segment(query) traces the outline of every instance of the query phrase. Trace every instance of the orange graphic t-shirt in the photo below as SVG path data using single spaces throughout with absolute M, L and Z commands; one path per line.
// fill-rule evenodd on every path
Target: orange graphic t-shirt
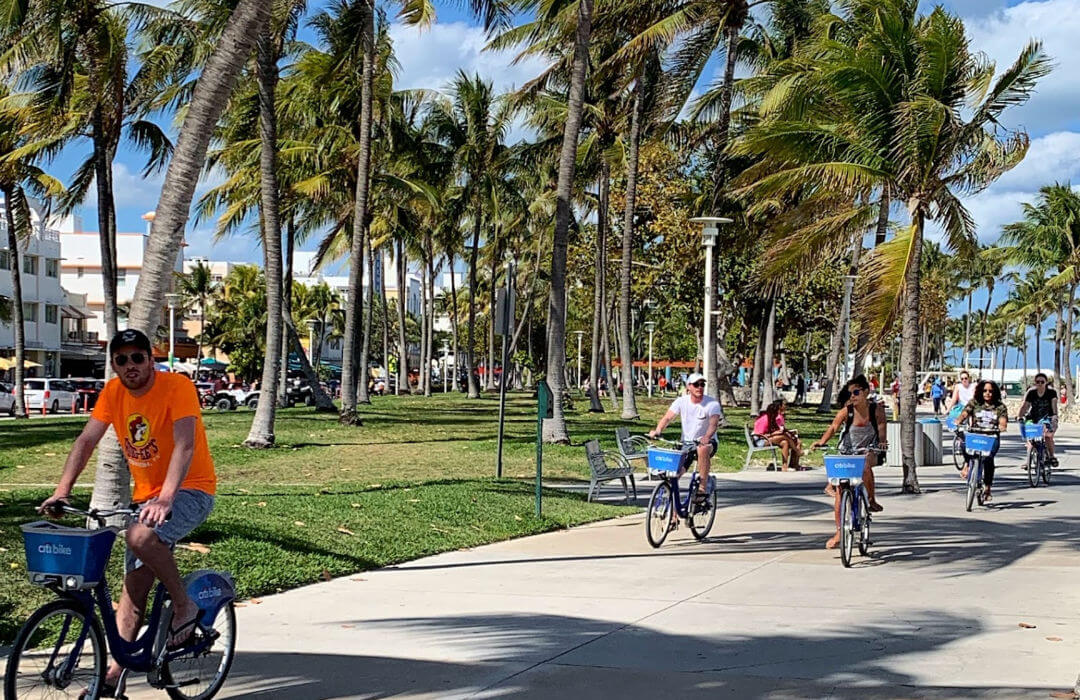
M 196 417 L 195 443 L 190 468 L 180 488 L 198 490 L 213 495 L 216 490 L 216 476 L 201 415 L 201 408 L 195 387 L 191 381 L 182 375 L 157 372 L 152 389 L 142 396 L 136 398 L 124 387 L 119 378 L 114 378 L 107 383 L 93 409 L 92 418 L 113 425 L 134 479 L 133 502 L 142 502 L 158 496 L 165 481 L 174 445 L 173 422 L 186 417 Z

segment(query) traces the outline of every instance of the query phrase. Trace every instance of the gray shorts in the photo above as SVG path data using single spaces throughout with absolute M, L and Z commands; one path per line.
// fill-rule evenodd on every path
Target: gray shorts
M 188 489 L 181 489 L 174 498 L 170 519 L 153 529 L 161 541 L 173 549 L 178 542 L 206 520 L 214 507 L 215 497 L 200 490 Z M 127 548 L 125 554 L 125 573 L 130 573 L 143 565 L 131 549 Z

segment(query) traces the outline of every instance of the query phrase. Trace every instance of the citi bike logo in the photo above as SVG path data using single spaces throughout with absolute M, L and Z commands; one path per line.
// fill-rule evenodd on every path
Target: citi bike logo
M 221 596 L 221 589 L 216 587 L 207 587 L 200 591 L 196 597 L 200 600 L 210 600 Z
M 46 543 L 38 546 L 37 551 L 42 554 L 47 554 L 69 556 L 72 554 L 72 548 L 59 544 L 54 544 Z

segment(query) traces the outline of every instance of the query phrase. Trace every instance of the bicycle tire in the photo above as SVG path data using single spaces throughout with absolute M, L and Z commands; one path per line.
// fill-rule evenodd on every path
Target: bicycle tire
M 1038 449 L 1034 447 L 1028 452 L 1027 468 L 1027 472 L 1029 484 L 1033 488 L 1038 486 L 1040 478 L 1040 462 Z
M 710 494 L 704 506 L 706 508 L 705 512 L 697 512 L 697 509 L 703 506 L 695 506 L 692 501 L 690 507 L 689 526 L 692 534 L 698 540 L 704 540 L 708 535 L 711 530 L 715 519 L 717 506 L 717 494 L 715 488 Z
M 658 483 L 650 497 L 646 513 L 645 529 L 648 542 L 654 548 L 659 548 L 666 538 L 669 531 L 669 526 L 674 506 L 674 500 L 672 488 L 665 479 Z M 657 532 L 652 531 L 655 525 Z
M 871 519 L 868 500 L 865 492 L 862 492 L 859 500 L 860 520 L 860 527 L 859 550 L 861 556 L 868 556 L 869 552 Z
M 973 458 L 969 464 L 969 472 L 967 480 L 966 511 L 971 513 L 975 499 L 978 479 L 976 473 L 978 466 L 977 461 Z
M 954 466 L 958 472 L 962 470 L 964 464 L 961 434 L 958 432 L 954 434 L 952 448 L 952 455 Z
M 198 693 L 187 692 L 194 686 L 186 676 L 192 675 L 192 669 L 196 664 L 184 664 L 189 661 L 195 662 L 198 658 L 182 656 L 165 663 L 162 669 L 162 678 L 165 682 L 168 695 L 174 700 L 210 700 L 219 692 L 226 679 L 235 655 L 236 635 L 236 621 L 234 605 L 231 601 L 222 607 L 210 628 L 219 633 L 219 637 L 212 646 L 200 653 L 199 658 L 208 658 L 217 651 L 219 653 L 214 674 L 205 684 L 197 674 L 193 676 L 198 686 L 202 688 Z
M 83 607 L 68 600 L 55 600 L 44 605 L 34 612 L 23 625 L 17 635 L 5 668 L 4 689 L 4 700 L 29 700 L 34 698 L 79 697 L 81 691 L 86 690 L 85 700 L 97 700 L 104 684 L 108 658 L 104 635 L 96 616 L 87 612 Z M 63 687 L 48 682 L 34 690 L 34 685 L 41 681 L 51 662 L 47 663 L 43 669 L 36 672 L 20 673 L 20 665 L 36 652 L 55 655 L 65 639 L 64 628 L 72 630 L 71 619 L 81 620 L 78 635 L 85 629 L 88 634 L 83 644 L 88 640 L 91 646 L 92 666 L 85 674 L 76 672 L 69 678 L 61 680 Z M 61 630 L 55 630 L 52 634 L 42 625 L 57 615 L 63 616 L 64 620 L 58 620 Z M 58 636 L 40 650 L 33 649 L 32 645 L 41 641 L 41 633 Z M 75 662 L 76 668 L 86 652 L 84 647 Z M 24 684 L 20 680 L 31 680 L 31 687 L 21 690 Z M 78 677 L 85 680 L 81 683 L 77 682 Z M 56 695 L 58 690 L 65 694 Z
M 850 567 L 852 558 L 854 540 L 853 521 L 853 505 L 852 492 L 850 488 L 844 488 L 841 498 L 840 516 L 841 534 L 840 552 L 843 565 L 846 569 Z
M 1051 477 L 1052 465 L 1048 457 L 1045 452 L 1040 452 L 1040 458 L 1042 478 L 1045 485 L 1049 486 L 1051 482 Z

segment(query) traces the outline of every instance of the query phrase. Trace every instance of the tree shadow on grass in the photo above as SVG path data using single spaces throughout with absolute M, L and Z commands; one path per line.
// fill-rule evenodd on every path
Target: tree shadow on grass
M 0 429 L 0 456 L 9 450 L 33 448 L 45 444 L 59 442 L 72 442 L 81 432 L 85 424 L 83 421 L 28 421 L 6 421 Z

